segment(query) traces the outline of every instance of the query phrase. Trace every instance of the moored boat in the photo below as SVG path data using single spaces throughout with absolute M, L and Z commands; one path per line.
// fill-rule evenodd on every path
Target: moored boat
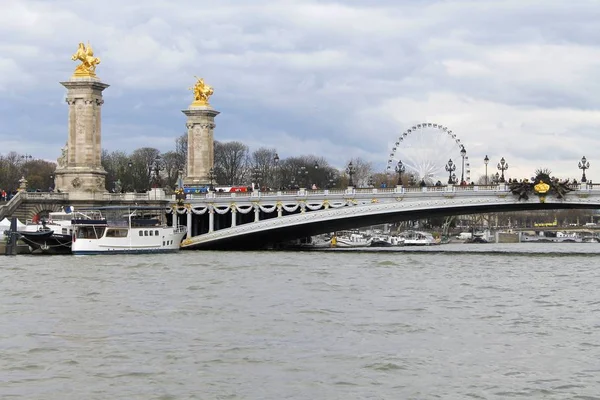
M 79 221 L 73 224 L 73 238 L 71 249 L 73 254 L 138 253 L 157 253 L 174 252 L 179 250 L 181 242 L 187 231 L 186 226 L 167 226 L 164 216 L 164 208 L 150 207 L 128 207 L 117 206 L 98 209 L 107 212 L 105 221 Z M 113 215 L 111 219 L 109 215 L 111 211 Z
M 23 228 L 18 231 L 21 240 L 28 245 L 32 253 L 53 254 L 71 254 L 72 233 L 73 229 L 72 225 L 74 220 L 92 220 L 96 218 L 101 218 L 101 214 L 90 211 L 86 212 L 75 211 L 68 207 L 64 210 L 50 213 L 48 219 L 42 219 L 38 221 L 26 224 Z

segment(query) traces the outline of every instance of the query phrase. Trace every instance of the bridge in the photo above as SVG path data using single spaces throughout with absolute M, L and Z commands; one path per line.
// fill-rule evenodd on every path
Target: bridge
M 20 192 L 6 204 L 0 206 L 0 217 L 17 216 L 24 220 L 56 210 L 66 205 L 88 207 L 111 204 L 164 206 L 172 222 L 188 226 L 188 235 L 182 244 L 183 249 L 252 249 L 277 246 L 286 241 L 329 232 L 396 221 L 411 220 L 441 216 L 511 211 L 571 208 L 600 208 L 600 186 L 588 184 L 565 187 L 546 176 L 536 181 L 535 196 L 529 183 L 523 183 L 517 191 L 510 189 L 504 181 L 508 165 L 502 157 L 498 166 L 503 175 L 496 174 L 495 185 L 458 185 L 454 183 L 469 181 L 470 167 L 465 147 L 452 130 L 440 124 L 428 123 L 417 124 L 404 132 L 395 143 L 388 161 L 388 170 L 398 173 L 398 187 L 386 189 L 356 189 L 352 183 L 352 163 L 348 165 L 349 187 L 338 190 L 308 190 L 220 194 L 213 192 L 191 195 L 186 198 L 167 197 L 162 189 L 154 189 L 147 193 L 108 194 L 105 183 L 106 173 L 101 163 L 101 107 L 104 102 L 102 92 L 110 86 L 95 76 L 95 66 L 86 65 L 83 59 L 69 80 L 61 83 L 67 90 L 66 100 L 69 109 L 67 140 L 54 173 L 56 193 L 27 193 L 25 177 L 21 179 Z M 215 117 L 220 113 L 207 102 L 214 90 L 197 77 L 193 101 L 184 111 L 188 136 L 186 170 L 183 185 L 199 186 L 213 184 Z M 449 173 L 447 186 L 402 187 L 401 175 L 406 169 L 397 155 L 404 140 L 418 138 L 425 129 L 434 129 L 462 160 L 460 182 L 454 173 L 457 165 L 450 159 L 444 168 Z M 427 161 L 424 169 L 415 164 L 407 165 L 421 177 L 434 176 Z M 583 172 L 582 183 L 590 163 L 584 157 L 579 165 Z M 485 161 L 487 178 L 487 164 L 489 160 L 486 155 Z
M 559 209 L 600 209 L 600 185 L 572 185 L 573 190 L 560 198 L 553 196 L 535 196 L 525 199 L 513 194 L 506 183 L 495 185 L 486 185 L 411 187 L 399 187 L 384 189 L 358 189 L 350 187 L 345 190 L 308 190 L 269 192 L 233 193 L 229 194 L 211 193 L 190 196 L 181 204 L 172 204 L 168 211 L 179 223 L 188 227 L 188 235 L 181 245 L 185 249 L 251 249 L 274 248 L 287 241 L 319 234 L 391 222 L 444 216 L 515 211 Z

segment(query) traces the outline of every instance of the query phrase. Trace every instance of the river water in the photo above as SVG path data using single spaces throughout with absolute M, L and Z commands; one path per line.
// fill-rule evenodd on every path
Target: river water
M 239 252 L 182 252 L 178 254 L 142 256 L 28 256 L 4 257 L 0 275 L 0 399 L 502 399 L 600 399 L 600 244 L 530 244 L 499 245 L 485 244 L 460 245 L 452 244 L 406 251 Z

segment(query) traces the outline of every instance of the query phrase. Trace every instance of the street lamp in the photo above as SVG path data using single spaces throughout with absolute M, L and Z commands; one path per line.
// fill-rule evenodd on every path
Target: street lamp
M 299 169 L 298 174 L 299 175 L 298 180 L 300 184 L 302 184 L 305 189 L 307 185 L 307 181 L 308 171 L 305 166 L 301 166 Z
M 458 183 L 457 178 L 455 173 L 452 173 L 451 177 L 452 181 L 453 185 L 454 184 Z
M 54 191 L 55 184 L 54 179 L 54 174 L 50 174 L 49 179 L 50 177 L 51 184 L 49 188 L 49 191 L 52 192 Z
M 484 159 L 485 169 L 485 183 L 487 186 L 488 182 L 488 167 L 489 159 L 487 155 L 486 155 Z
M 279 163 L 280 159 L 277 153 L 275 153 L 273 160 L 275 168 L 275 185 L 278 191 L 280 189 L 279 176 Z
M 397 185 L 400 186 L 402 185 L 402 175 L 405 171 L 405 169 L 406 169 L 401 160 L 399 160 L 395 168 L 395 170 L 398 175 L 398 180 Z
M 505 181 L 504 173 L 509 167 L 508 163 L 505 160 L 503 156 L 497 166 L 498 170 L 500 170 L 502 173 L 499 181 L 500 183 L 504 183 Z
M 33 156 L 28 154 L 23 154 L 25 155 L 21 155 L 21 159 L 22 159 L 26 160 L 24 162 L 26 163 L 31 160 L 32 160 Z
M 370 176 L 368 180 L 368 186 L 370 187 L 374 187 L 374 180 L 373 176 Z
M 465 160 L 466 152 L 464 145 L 462 145 L 462 148 L 460 152 L 462 159 L 461 179 L 461 185 L 465 182 L 464 179 Z
M 447 164 L 446 163 L 445 169 L 449 174 L 448 184 L 454 184 L 454 181 L 452 177 L 453 173 L 456 169 L 456 166 L 450 158 Z
M 350 161 L 346 169 L 347 174 L 348 172 L 349 178 L 349 182 L 348 186 L 350 187 L 352 187 L 354 186 L 353 179 L 353 175 L 354 175 L 356 171 L 352 161 Z
M 208 175 L 208 179 L 210 180 L 210 184 L 209 189 L 210 191 L 214 191 L 214 188 L 213 183 L 216 177 L 215 174 L 214 168 L 210 168 Z
M 157 188 L 160 184 L 160 171 L 165 169 L 165 167 L 160 155 L 157 155 L 155 159 L 154 158 L 154 163 L 152 167 L 154 178 L 153 188 Z
M 260 182 L 259 182 L 261 179 L 261 173 L 260 169 L 256 167 L 257 168 L 254 168 L 252 172 L 254 184 L 255 184 L 255 190 L 260 190 Z
M 581 182 L 585 183 L 587 181 L 585 173 L 586 168 L 587 169 L 589 169 L 590 164 L 587 160 L 585 156 L 584 155 L 578 165 L 579 169 L 581 169 L 583 172 L 581 180 Z
M 493 180 L 495 184 L 498 184 L 500 181 L 500 175 L 497 171 L 495 175 L 494 176 L 493 174 L 494 178 Z
M 133 164 L 131 160 L 129 160 L 127 164 L 127 177 L 129 182 L 130 180 L 131 187 L 131 191 L 134 192 L 135 192 L 135 190 L 133 182 L 133 175 L 132 171 L 133 167 Z
M 416 186 L 416 179 L 414 175 L 410 175 L 409 182 L 409 186 Z

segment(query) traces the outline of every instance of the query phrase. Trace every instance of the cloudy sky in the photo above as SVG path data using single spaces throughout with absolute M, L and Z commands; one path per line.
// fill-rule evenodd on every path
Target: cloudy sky
M 600 179 L 600 99 L 600 10 L 597 0 L 506 0 L 502 1 L 366 0 L 203 0 L 90 1 L 62 0 L 0 0 L 0 154 L 13 150 L 39 158 L 56 159 L 67 138 L 67 106 L 64 101 L 65 89 L 58 83 L 70 77 L 77 63 L 70 60 L 80 41 L 90 41 L 101 61 L 96 74 L 111 87 L 104 91 L 103 122 L 103 148 L 130 151 L 146 145 L 165 151 L 174 150 L 175 138 L 185 132 L 185 116 L 180 112 L 192 102 L 190 88 L 197 74 L 216 89 L 210 103 L 220 112 L 214 137 L 221 141 L 241 140 L 253 149 L 263 146 L 276 148 L 282 158 L 310 154 L 326 157 L 333 166 L 343 167 L 350 158 L 360 157 L 373 163 L 376 170 L 384 171 L 392 148 L 404 131 L 417 123 L 430 122 L 446 126 L 458 136 L 467 150 L 474 179 L 485 172 L 483 158 L 489 155 L 491 170 L 502 156 L 509 162 L 508 176 L 529 177 L 536 168 L 548 167 L 559 177 L 581 177 L 576 164 L 584 154 L 591 163 L 589 178 Z M 408 137 L 396 151 L 399 159 L 404 149 L 430 141 L 436 163 L 442 166 L 449 150 L 460 160 L 458 149 L 436 139 L 443 131 L 424 130 Z

